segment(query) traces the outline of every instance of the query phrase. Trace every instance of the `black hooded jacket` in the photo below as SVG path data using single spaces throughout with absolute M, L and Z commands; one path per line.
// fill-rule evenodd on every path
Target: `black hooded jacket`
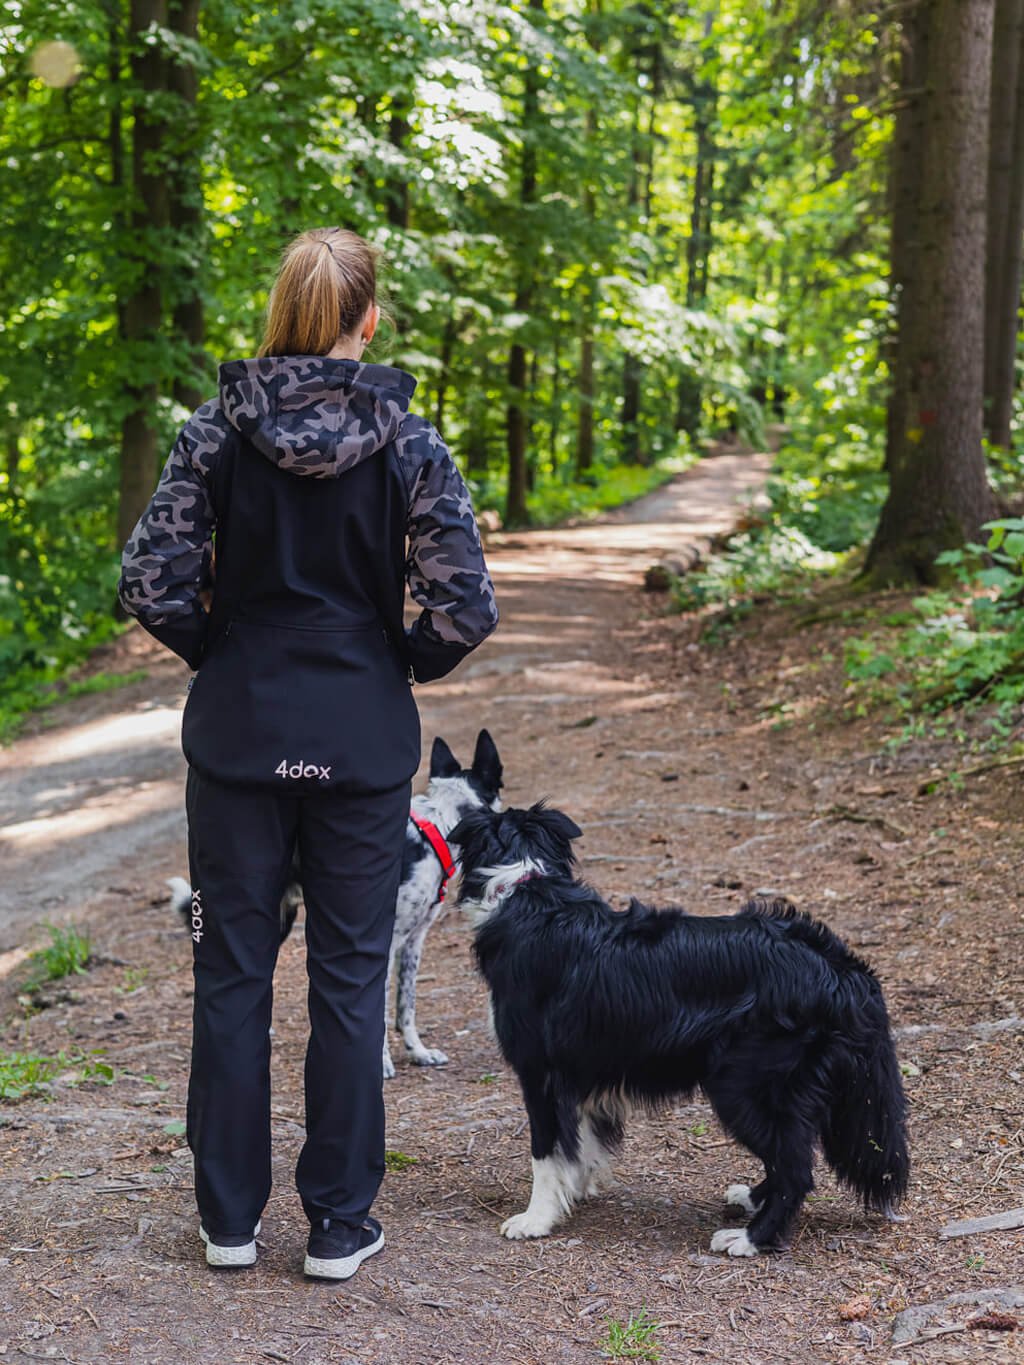
M 384 791 L 413 775 L 420 759 L 419 723 L 409 683 L 443 677 L 495 628 L 498 613 L 467 489 L 436 429 L 407 410 L 416 380 L 396 368 L 307 355 L 238 360 L 220 366 L 220 394 L 197 409 L 179 434 L 156 491 L 124 550 L 119 595 L 126 610 L 196 670 L 182 724 L 185 755 L 197 769 L 221 780 L 303 790 L 335 785 Z M 402 625 L 406 585 L 422 612 L 409 631 Z M 212 610 L 205 612 L 199 593 L 214 586 Z

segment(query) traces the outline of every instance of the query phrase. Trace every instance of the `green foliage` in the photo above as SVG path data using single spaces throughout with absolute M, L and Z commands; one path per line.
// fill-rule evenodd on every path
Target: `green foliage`
M 155 380 L 159 394 L 149 414 L 165 451 L 189 411 L 170 396 L 181 381 L 215 393 L 216 361 L 254 353 L 280 247 L 302 227 L 343 222 L 384 250 L 384 281 L 396 322 L 367 358 L 403 365 L 419 377 L 415 406 L 438 424 L 485 507 L 504 511 L 510 410 L 521 411 L 527 433 L 528 515 L 538 524 L 592 513 L 654 487 L 706 435 L 740 434 L 756 445 L 780 421 L 792 432 L 779 457 L 770 517 L 723 566 L 689 585 L 687 602 L 737 603 L 829 569 L 869 535 L 883 490 L 880 453 L 889 330 L 887 185 L 895 24 L 855 6 L 740 0 L 528 6 L 503 0 L 297 0 L 259 4 L 206 0 L 196 41 L 158 26 L 133 41 L 123 5 L 19 0 L 4 28 L 0 65 L 0 261 L 0 738 L 52 680 L 110 633 L 117 558 L 118 463 L 136 386 Z M 145 95 L 168 129 L 149 165 L 173 186 L 182 166 L 199 226 L 156 227 L 133 220 L 133 42 L 195 73 L 195 107 L 169 87 Z M 163 329 L 147 341 L 126 340 L 125 302 L 140 275 L 162 286 Z M 58 38 L 77 54 L 68 85 L 48 84 L 33 67 L 41 44 Z M 197 289 L 203 305 L 206 350 L 195 363 L 174 311 Z M 991 451 L 993 476 L 1002 489 L 1021 485 L 1020 457 Z M 517 342 L 527 353 L 526 386 L 511 388 L 508 356 Z M 627 370 L 638 379 L 639 411 L 625 422 Z M 593 455 L 578 445 L 584 417 L 592 421 Z M 583 359 L 588 346 L 594 360 L 588 394 Z
M 662 485 L 696 461 L 696 454 L 683 453 L 665 460 L 653 466 L 617 465 L 596 468 L 587 482 L 576 480 L 562 481 L 548 472 L 539 477 L 527 499 L 532 525 L 548 526 L 571 519 L 595 516 L 606 510 L 631 502 Z M 504 491 L 500 483 L 493 480 L 485 484 L 471 484 L 477 510 L 493 509 L 499 511 L 504 506 Z
M 5 1101 L 19 1100 L 29 1095 L 48 1089 L 49 1083 L 59 1068 L 59 1060 L 26 1053 L 0 1053 L 0 1100 Z
M 727 548 L 676 583 L 676 602 L 682 611 L 695 611 L 710 607 L 743 616 L 758 598 L 796 593 L 810 586 L 820 575 L 836 573 L 871 533 L 884 494 L 877 435 L 871 440 L 867 429 L 851 418 L 841 433 L 816 431 L 819 418 L 810 409 L 777 453 L 767 488 L 768 506 L 747 516 L 751 528 L 730 538 Z
M 90 937 L 71 924 L 60 926 L 50 924 L 45 926 L 50 938 L 50 944 L 30 954 L 30 989 L 35 989 L 44 983 L 59 980 L 71 975 L 84 975 L 88 969 L 91 953 Z
M 387 1150 L 385 1154 L 385 1169 L 390 1172 L 400 1172 L 408 1169 L 417 1163 L 417 1158 L 398 1151 Z
M 656 1337 L 660 1324 L 649 1315 L 644 1307 L 639 1313 L 631 1313 L 626 1323 L 613 1319 L 606 1319 L 606 1333 L 601 1343 L 602 1353 L 611 1358 L 641 1360 L 656 1362 L 662 1357 Z
M 893 700 L 906 712 L 936 712 L 964 704 L 995 703 L 995 735 L 1005 734 L 998 717 L 1024 700 L 1024 519 L 1013 518 L 987 524 L 988 542 L 945 553 L 937 561 L 950 571 L 957 586 L 929 592 L 913 601 L 911 614 L 887 618 L 874 634 L 846 642 L 845 670 L 852 683 L 892 678 L 880 699 Z
M 102 1050 L 95 1050 L 89 1053 L 59 1053 L 54 1057 L 25 1053 L 0 1053 L 0 1101 L 11 1102 L 39 1094 L 51 1097 L 53 1080 L 60 1077 L 62 1084 L 74 1086 L 85 1081 L 111 1085 L 114 1079 L 114 1069 L 102 1059 Z

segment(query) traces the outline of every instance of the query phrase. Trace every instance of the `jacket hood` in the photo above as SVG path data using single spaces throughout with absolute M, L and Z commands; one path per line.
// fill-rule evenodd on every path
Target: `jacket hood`
M 299 475 L 326 478 L 336 477 L 373 455 L 397 436 L 417 382 L 410 374 L 389 366 L 315 356 L 290 355 L 230 361 L 219 366 L 220 400 L 226 420 L 280 469 Z

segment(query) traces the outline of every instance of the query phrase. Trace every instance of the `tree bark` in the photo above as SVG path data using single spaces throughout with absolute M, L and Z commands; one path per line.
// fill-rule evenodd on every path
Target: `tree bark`
M 621 441 L 621 458 L 625 464 L 638 464 L 642 462 L 642 452 L 640 436 L 640 421 L 642 398 L 643 364 L 633 352 L 627 351 L 623 360 L 622 383 L 622 399 L 620 413 Z M 633 136 L 633 154 L 627 200 L 627 212 L 630 220 L 635 221 L 637 210 L 642 201 L 644 180 L 649 183 L 649 175 L 645 175 L 645 157 L 641 129 L 641 99 L 638 93 L 635 98 Z
M 437 383 L 434 425 L 440 433 L 443 427 L 446 397 L 450 379 L 451 362 L 456 338 L 456 320 L 453 312 L 449 312 L 442 335 L 439 356 L 439 371 Z
M 540 75 L 531 63 L 525 72 L 522 112 L 522 145 L 519 202 L 524 213 L 520 217 L 519 266 L 513 310 L 518 314 L 527 314 L 532 303 L 534 287 L 534 253 L 532 245 L 533 228 L 527 212 L 537 196 L 537 157 L 534 139 L 539 108 Z M 530 519 L 527 506 L 527 421 L 525 408 L 528 365 L 527 349 L 521 340 L 516 340 L 511 346 L 507 370 L 508 400 L 506 412 L 506 444 L 508 456 L 508 474 L 505 519 L 506 526 L 526 525 Z M 535 20 L 544 15 L 544 0 L 530 0 L 531 19 Z
M 168 180 L 170 197 L 169 217 L 176 244 L 176 260 L 173 275 L 173 333 L 182 353 L 182 363 L 176 367 L 172 391 L 176 400 L 192 410 L 199 406 L 212 382 L 205 347 L 205 327 L 201 263 L 205 258 L 202 173 L 197 105 L 198 79 L 194 63 L 186 56 L 179 60 L 175 55 L 168 62 L 168 88 L 181 100 L 173 131 L 177 145 Z M 188 40 L 197 41 L 201 0 L 169 0 L 168 26 Z
M 1021 286 L 1022 242 L 1024 238 L 1024 0 L 996 0 L 989 152 L 988 217 L 986 268 L 985 398 L 987 435 L 994 446 L 1011 447 L 1011 422 L 1016 381 L 1016 362 Z
M 578 476 L 587 473 L 592 467 L 594 452 L 595 347 L 594 332 L 595 287 L 592 281 L 587 280 L 581 313 L 580 353 L 577 386 L 578 398 L 578 410 L 576 444 L 576 472 Z
M 128 230 L 130 210 L 124 190 L 125 182 L 125 164 L 123 120 L 122 21 L 120 0 L 105 0 L 108 31 L 108 77 L 110 93 L 107 138 L 115 231 L 112 236 L 117 245 Z M 125 332 L 123 292 L 119 292 L 115 301 L 118 340 L 123 341 Z M 110 274 L 115 275 L 113 259 L 110 263 Z
M 576 377 L 576 394 L 578 401 L 576 412 L 576 476 L 586 474 L 594 462 L 594 328 L 597 311 L 597 282 L 594 277 L 594 264 L 587 254 L 580 285 L 579 371 Z M 593 224 L 597 210 L 589 167 L 584 169 L 583 192 L 583 216 L 587 229 Z M 583 146 L 593 147 L 598 129 L 597 111 L 593 101 L 587 101 L 587 111 L 583 118 Z M 595 53 L 600 52 L 603 44 L 591 22 L 587 29 L 587 41 Z M 601 19 L 601 3 L 590 0 L 586 10 L 589 19 Z
M 167 64 L 162 45 L 141 40 L 151 25 L 167 26 L 167 0 L 131 0 L 129 24 L 130 60 L 133 79 L 132 204 L 127 254 L 133 266 L 133 282 L 124 300 L 125 357 L 130 377 L 125 382 L 127 408 L 122 424 L 118 525 L 118 540 L 124 544 L 147 503 L 155 485 L 159 464 L 156 410 L 160 372 L 159 344 L 163 300 L 160 240 L 169 223 L 168 171 L 162 157 L 167 129 L 158 97 L 167 89 Z
M 690 232 L 686 248 L 686 306 L 691 309 L 703 307 L 707 298 L 712 225 L 712 202 L 714 179 L 715 146 L 711 129 L 717 106 L 717 90 L 713 84 L 702 80 L 694 93 L 696 144 L 696 159 L 690 221 Z M 702 387 L 700 375 L 694 369 L 685 369 L 680 373 L 677 383 L 674 425 L 676 431 L 686 431 L 693 439 L 698 435 L 702 409 Z M 705 15 L 704 38 L 706 44 L 711 37 L 714 15 Z
M 982 422 L 987 151 L 994 0 L 927 0 L 918 11 L 928 23 L 928 63 L 923 128 L 920 199 L 910 295 L 901 300 L 894 377 L 900 419 L 889 427 L 889 492 L 868 557 L 867 571 L 875 582 L 936 581 L 935 557 L 975 536 L 992 510 L 982 446 Z
M 389 225 L 405 230 L 409 225 L 409 179 L 407 174 L 400 170 L 388 176 L 386 209 Z M 398 105 L 393 98 L 388 124 L 388 139 L 391 146 L 399 150 L 405 147 L 410 129 L 408 106 Z
M 900 88 L 889 167 L 890 229 L 890 294 L 892 301 L 892 317 L 884 348 L 893 380 L 887 407 L 886 468 L 907 426 L 908 371 L 899 367 L 900 345 L 909 336 L 917 305 L 918 263 L 921 225 L 920 218 L 922 166 L 926 132 L 928 61 L 932 3 L 921 3 L 906 10 L 902 25 L 897 31 L 900 56 Z

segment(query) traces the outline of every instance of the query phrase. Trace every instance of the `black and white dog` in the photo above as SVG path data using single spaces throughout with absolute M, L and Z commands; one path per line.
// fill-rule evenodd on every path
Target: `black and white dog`
M 657 911 L 635 901 L 618 913 L 575 876 L 571 842 L 581 831 L 568 816 L 539 804 L 528 810 L 474 811 L 452 832 L 462 851 L 461 904 L 476 915 L 475 954 L 491 993 L 494 1029 L 502 1052 L 519 1077 L 530 1122 L 534 1180 L 529 1207 L 501 1226 L 506 1238 L 544 1237 L 583 1196 L 595 1193 L 622 1138 L 630 1101 L 653 1106 L 701 1088 L 725 1129 L 765 1165 L 760 1185 L 730 1185 L 725 1200 L 753 1215 L 747 1227 L 715 1232 L 710 1249 L 744 1257 L 783 1244 L 812 1182 L 813 1154 L 818 1143 L 838 1179 L 860 1194 L 866 1208 L 889 1212 L 905 1193 L 908 1177 L 904 1094 L 881 989 L 874 973 L 829 930 L 783 901 L 753 901 L 732 917 L 695 917 L 676 909 Z
M 445 851 L 457 863 L 460 851 L 451 842 L 450 833 L 465 816 L 477 809 L 499 810 L 503 771 L 497 748 L 486 728 L 478 734 L 472 766 L 463 770 L 446 742 L 438 736 L 432 747 L 427 791 L 413 798 L 403 854 L 401 881 L 396 903 L 396 917 L 388 968 L 387 1001 L 391 999 L 391 983 L 398 963 L 396 1023 L 413 1063 L 423 1066 L 442 1066 L 449 1060 L 444 1052 L 424 1046 L 416 1026 L 416 983 L 426 935 L 440 913 L 447 876 L 441 860 Z M 292 875 L 280 904 L 282 942 L 289 936 L 302 900 L 301 871 L 297 855 L 292 864 Z M 182 878 L 171 879 L 172 907 L 188 923 L 191 910 L 191 888 Z M 390 1079 L 396 1074 L 385 1025 L 383 1052 L 383 1076 Z M 436 852 L 425 830 L 434 829 L 440 837 L 442 849 Z

